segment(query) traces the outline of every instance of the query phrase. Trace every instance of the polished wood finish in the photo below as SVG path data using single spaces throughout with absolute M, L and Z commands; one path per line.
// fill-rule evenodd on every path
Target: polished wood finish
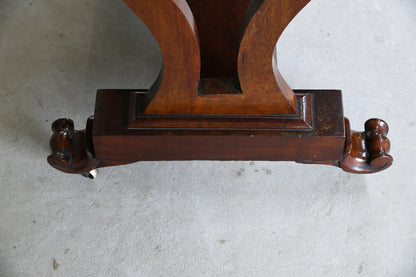
M 346 120 L 347 131 L 346 138 L 346 145 L 344 157 L 340 164 L 341 167 L 346 171 L 353 173 L 375 173 L 388 168 L 392 165 L 393 159 L 389 154 L 390 148 L 390 142 L 387 136 L 389 128 L 385 121 L 378 119 L 370 119 L 365 124 L 365 132 L 350 131 L 348 118 Z
M 292 20 L 310 0 L 299 0 L 295 1 L 291 0 L 253 0 L 246 19 L 247 23 L 241 42 L 238 59 L 238 65 L 239 77 L 242 90 L 248 102 L 257 104 L 257 110 L 256 108 L 254 114 L 269 113 L 293 113 L 295 106 L 295 95 L 278 70 L 277 64 L 273 63 L 271 58 L 276 48 L 276 43 L 287 26 Z M 280 106 L 279 110 L 275 109 Z
M 52 152 L 47 161 L 54 167 L 64 172 L 86 174 L 94 168 L 151 160 L 253 160 L 290 161 L 338 166 L 350 173 L 374 173 L 388 168 L 392 163 L 392 158 L 389 154 L 390 143 L 387 138 L 388 126 L 383 120 L 371 119 L 366 123 L 364 132 L 352 131 L 343 114 L 341 90 L 292 90 L 284 80 L 272 58 L 276 43 L 286 27 L 311 0 L 123 0 L 146 24 L 158 42 L 163 56 L 163 66 L 153 85 L 148 89 L 114 90 L 98 90 L 94 118 L 88 119 L 86 130 L 76 131 L 70 118 L 57 120 L 52 127 L 53 133 L 50 144 Z
M 201 0 L 188 1 L 198 15 L 205 13 L 200 19 L 201 29 L 207 32 L 200 36 L 202 42 L 200 48 L 197 22 L 194 18 L 192 11 L 185 0 L 124 0 L 129 7 L 140 17 L 154 35 L 159 44 L 164 62 L 161 74 L 163 80 L 156 80 L 153 89 L 149 90 L 146 96 L 141 95 L 138 99 L 136 114 L 263 114 L 275 114 L 296 113 L 296 97 L 281 75 L 272 59 L 277 41 L 286 27 L 296 15 L 310 0 L 253 0 L 249 6 L 247 1 Z M 210 78 L 222 78 L 237 79 L 240 83 L 241 91 L 238 95 L 225 93 L 204 95 L 198 95 L 198 87 L 201 79 Z M 219 8 L 223 9 L 223 13 L 216 14 Z M 248 8 L 243 18 L 242 14 L 245 7 Z M 226 49 L 223 57 L 221 53 L 221 49 Z M 229 32 L 234 34 L 224 39 Z M 205 24 L 213 24 L 206 28 Z M 203 68 L 201 72 L 201 56 Z M 237 33 L 237 28 L 242 31 Z
M 185 115 L 143 115 L 139 117 L 130 116 L 131 120 L 129 122 L 128 127 L 132 129 L 143 128 L 184 128 L 186 129 L 193 128 L 223 130 L 234 129 L 240 129 L 244 128 L 249 129 L 289 129 L 293 130 L 308 129 L 312 128 L 312 100 L 310 95 L 297 95 L 297 114 L 256 115 Z M 132 93 L 128 91 L 131 103 Z M 133 96 L 137 95 L 133 91 Z M 100 94 L 105 91 L 99 91 Z
M 141 127 L 131 128 L 126 128 L 125 112 L 127 108 L 129 96 L 129 91 L 117 90 L 100 90 L 97 95 L 94 125 L 93 129 L 94 137 L 94 145 L 97 159 L 104 161 L 128 161 L 133 162 L 147 160 L 268 160 L 272 161 L 285 160 L 294 160 L 299 162 L 322 161 L 338 161 L 342 159 L 345 140 L 345 134 L 341 95 L 341 91 L 295 91 L 299 97 L 309 97 L 313 104 L 312 108 L 314 112 L 308 120 L 312 125 L 306 124 L 295 129 L 291 126 L 287 115 L 278 115 L 274 117 L 222 117 L 212 119 L 214 124 L 204 122 L 199 125 L 188 124 L 185 120 L 192 121 L 196 119 L 185 118 L 181 126 L 173 126 L 166 123 L 169 119 L 161 117 L 152 119 L 161 123 L 151 127 L 145 124 Z
M 163 57 L 163 67 L 158 78 L 147 96 L 140 98 L 146 101 L 138 106 L 142 106 L 148 114 L 186 114 L 194 112 L 199 113 L 195 109 L 193 105 L 194 100 L 197 96 L 200 77 L 200 66 L 201 62 L 200 57 L 199 42 L 196 25 L 191 11 L 185 0 L 125 0 L 125 2 L 141 19 L 151 31 L 158 43 Z M 143 109 L 138 109 L 137 114 L 142 113 Z
M 203 1 L 199 0 L 187 0 L 194 17 L 198 29 L 199 41 L 201 56 L 201 79 L 218 78 L 223 78 L 238 79 L 237 62 L 242 30 L 242 24 L 251 0 L 230 0 L 226 1 L 220 0 Z M 213 16 L 215 14 L 215 21 Z
M 86 129 L 78 131 L 74 130 L 74 124 L 72 120 L 68 119 L 57 119 L 52 125 L 53 134 L 50 140 L 50 145 L 52 153 L 47 160 L 50 165 L 59 170 L 68 173 L 74 173 L 81 174 L 86 173 L 98 167 L 99 161 L 95 158 L 92 137 L 92 128 L 93 118 L 88 118 Z

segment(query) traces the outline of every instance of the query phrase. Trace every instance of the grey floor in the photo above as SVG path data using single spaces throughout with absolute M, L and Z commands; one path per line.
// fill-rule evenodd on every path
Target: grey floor
M 394 166 L 386 172 L 365 176 L 347 174 L 337 168 L 281 162 L 147 162 L 101 170 L 96 180 L 89 180 L 76 175 L 66 175 L 52 169 L 46 162 L 51 123 L 58 117 L 71 117 L 79 129 L 83 128 L 87 117 L 93 113 L 96 90 L 100 88 L 145 88 L 150 86 L 160 67 L 161 58 L 156 44 L 144 26 L 121 1 L 101 0 L 0 0 L 0 276 L 325 276 L 416 276 L 416 170 L 414 166 L 416 150 L 416 0 L 313 0 L 287 29 L 279 45 L 279 63 L 283 75 L 293 88 L 334 88 L 343 90 L 345 111 L 354 129 L 362 130 L 364 121 L 372 117 L 384 118 L 390 125 Z

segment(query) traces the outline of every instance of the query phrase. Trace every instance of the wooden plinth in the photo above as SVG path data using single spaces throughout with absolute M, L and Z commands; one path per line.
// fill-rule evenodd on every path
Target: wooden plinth
M 129 119 L 126 112 L 129 108 L 128 103 L 133 91 L 119 90 L 102 90 L 97 93 L 96 108 L 93 127 L 93 140 L 97 159 L 105 162 L 118 161 L 169 160 L 264 160 L 275 161 L 279 160 L 305 162 L 315 161 L 331 163 L 342 160 L 345 141 L 345 131 L 341 95 L 341 91 L 295 91 L 298 98 L 298 114 L 290 116 L 284 115 L 244 116 L 222 116 L 196 115 L 192 116 L 146 115 L 137 117 L 133 125 L 129 124 Z

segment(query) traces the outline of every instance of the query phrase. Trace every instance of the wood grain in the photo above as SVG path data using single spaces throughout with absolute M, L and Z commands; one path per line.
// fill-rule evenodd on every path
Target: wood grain
M 239 47 L 241 38 L 242 25 L 244 17 L 251 0 L 212 0 L 208 1 L 194 0 L 187 0 L 195 19 L 198 30 L 201 54 L 201 79 L 208 78 L 238 78 L 237 64 Z
M 393 159 L 391 155 L 389 155 L 390 149 L 390 142 L 387 136 L 389 128 L 386 122 L 380 119 L 370 119 L 365 124 L 365 132 L 359 132 L 351 130 L 349 120 L 345 119 L 346 131 L 346 146 L 343 160 L 340 163 L 340 167 L 344 170 L 348 172 L 362 174 L 376 173 L 384 170 L 390 167 L 393 163 Z
M 312 107 L 311 120 L 312 126 L 296 129 L 289 124 L 286 118 L 273 118 L 274 122 L 281 120 L 283 121 L 279 128 L 271 124 L 270 118 L 266 116 L 260 116 L 255 120 L 250 116 L 242 117 L 243 126 L 236 125 L 235 118 L 220 117 L 216 118 L 210 129 L 192 125 L 192 118 L 182 122 L 181 126 L 167 126 L 164 118 L 153 118 L 160 121 L 159 128 L 156 123 L 153 128 L 145 125 L 140 128 L 127 128 L 124 112 L 127 108 L 130 91 L 114 90 L 101 90 L 97 95 L 93 136 L 97 158 L 101 161 L 112 162 L 150 160 L 287 160 L 302 162 L 307 162 L 311 161 L 319 163 L 329 161 L 337 162 L 342 159 L 345 141 L 345 133 L 341 94 L 341 91 L 296 91 L 298 95 L 306 95 L 311 97 Z
M 277 41 L 288 24 L 309 1 L 305 0 L 258 0 L 250 1 L 189 0 L 189 4 L 183 0 L 124 0 L 128 5 L 143 21 L 154 35 L 159 44 L 163 56 L 164 64 L 161 74 L 160 86 L 156 89 L 149 90 L 148 96 L 139 100 L 147 99 L 137 104 L 136 114 L 158 115 L 177 114 L 211 114 L 245 115 L 254 114 L 296 114 L 296 101 L 295 96 L 273 63 L 273 53 Z M 201 78 L 213 78 L 217 81 L 227 77 L 240 83 L 241 93 L 219 93 L 199 94 L 198 89 Z M 144 112 L 138 107 L 145 107 Z M 198 16 L 196 20 L 192 11 Z
M 64 172 L 85 174 L 95 168 L 144 161 L 181 160 L 249 160 L 294 161 L 302 163 L 333 165 L 352 173 L 374 173 L 388 168 L 394 160 L 389 154 L 391 144 L 387 137 L 388 125 L 380 119 L 372 119 L 366 122 L 364 132 L 351 131 L 349 122 L 343 115 L 341 90 L 292 90 L 284 80 L 272 58 L 276 43 L 286 27 L 296 15 L 311 0 L 180 0 L 124 0 L 131 9 L 143 20 L 158 41 L 164 60 L 163 67 L 151 88 L 126 90 L 98 90 L 94 118 L 88 118 L 86 130 L 75 130 L 71 119 L 59 119 L 52 124 L 53 133 L 50 142 L 52 152 L 47 161 L 54 167 Z

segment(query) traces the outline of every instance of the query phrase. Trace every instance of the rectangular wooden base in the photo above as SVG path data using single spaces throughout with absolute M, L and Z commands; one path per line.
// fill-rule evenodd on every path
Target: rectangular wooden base
M 345 131 L 341 91 L 335 90 L 295 90 L 299 99 L 309 98 L 310 119 L 309 128 L 291 129 L 287 115 L 251 116 L 239 116 L 237 124 L 232 122 L 237 119 L 226 116 L 222 117 L 199 116 L 203 119 L 209 118 L 209 128 L 200 128 L 191 119 L 189 125 L 185 119 L 182 126 L 175 124 L 172 128 L 172 119 L 167 116 L 161 117 L 159 125 L 156 117 L 151 118 L 156 127 L 149 127 L 144 124 L 142 128 L 138 125 L 134 128 L 129 128 L 129 99 L 133 90 L 98 90 L 92 135 L 96 159 L 108 164 L 115 163 L 124 163 L 140 161 L 183 160 L 246 160 L 289 161 L 323 163 L 342 160 L 345 143 Z M 281 128 L 277 128 L 279 120 L 284 121 Z M 217 120 L 219 128 L 214 127 Z M 168 125 L 162 126 L 167 119 Z M 141 122 L 139 117 L 135 122 Z M 294 121 L 300 118 L 295 116 Z M 268 129 L 267 124 L 271 124 Z M 263 127 L 258 128 L 259 124 Z

